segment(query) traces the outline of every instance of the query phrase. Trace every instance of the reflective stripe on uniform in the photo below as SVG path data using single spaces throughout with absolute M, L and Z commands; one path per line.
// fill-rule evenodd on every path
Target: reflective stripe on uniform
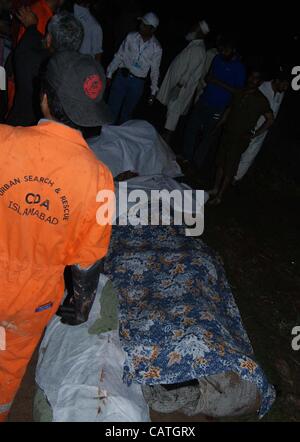
M 7 413 L 10 409 L 12 405 L 12 402 L 4 404 L 0 404 L 0 414 L 3 413 Z

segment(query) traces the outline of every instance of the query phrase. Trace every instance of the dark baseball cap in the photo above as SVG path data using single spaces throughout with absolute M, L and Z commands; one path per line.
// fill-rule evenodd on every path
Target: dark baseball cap
M 112 114 L 103 99 L 106 83 L 106 79 L 104 71 L 99 62 L 89 55 L 83 55 L 74 51 L 64 51 L 54 54 L 51 58 L 47 66 L 46 75 L 46 79 L 50 85 L 54 88 L 64 110 L 69 119 L 74 123 L 83 127 L 95 127 L 101 125 L 109 124 L 113 122 Z

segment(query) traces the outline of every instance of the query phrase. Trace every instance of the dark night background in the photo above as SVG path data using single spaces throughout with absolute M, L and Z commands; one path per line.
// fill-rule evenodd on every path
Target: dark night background
M 160 18 L 160 25 L 156 35 L 163 46 L 163 57 L 161 67 L 161 80 L 171 61 L 183 48 L 186 44 L 184 37 L 192 25 L 204 18 L 209 22 L 211 29 L 214 34 L 225 32 L 232 34 L 236 39 L 240 55 L 247 65 L 262 63 L 270 77 L 280 66 L 285 66 L 289 71 L 294 66 L 300 65 L 300 42 L 298 38 L 300 34 L 299 15 L 295 2 L 247 1 L 199 1 L 187 0 L 183 1 L 157 0 L 97 0 L 95 4 L 95 14 L 103 27 L 104 35 L 104 54 L 103 63 L 105 68 L 111 60 L 113 55 L 128 32 L 135 29 L 137 25 L 135 16 L 151 11 L 156 12 Z M 275 137 L 283 142 L 267 143 L 259 157 L 261 161 L 265 160 L 268 168 L 270 163 L 278 165 L 280 171 L 300 183 L 298 168 L 300 157 L 299 141 L 300 137 L 300 122 L 299 118 L 300 92 L 290 90 L 286 95 L 276 126 L 270 133 L 268 139 Z M 149 114 L 141 112 L 135 115 L 139 118 L 143 117 L 156 124 Z
M 299 16 L 294 2 L 260 1 L 204 1 L 187 0 L 182 2 L 166 0 L 140 0 L 135 2 L 120 0 L 101 0 L 96 2 L 100 21 L 105 17 L 116 18 L 123 12 L 139 7 L 142 13 L 153 11 L 159 15 L 161 24 L 157 34 L 167 51 L 172 50 L 180 41 L 188 30 L 190 25 L 202 18 L 207 19 L 213 31 L 220 32 L 225 31 L 234 33 L 238 40 L 240 52 L 244 55 L 263 55 L 270 59 L 274 57 L 278 59 L 279 55 L 283 60 L 295 62 L 299 48 L 293 37 L 299 33 Z

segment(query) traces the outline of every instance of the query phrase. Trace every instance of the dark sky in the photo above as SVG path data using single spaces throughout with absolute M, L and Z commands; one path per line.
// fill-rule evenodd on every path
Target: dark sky
M 192 24 L 204 18 L 209 22 L 211 29 L 217 33 L 221 33 L 225 31 L 232 33 L 236 38 L 240 54 L 245 57 L 262 56 L 269 61 L 275 60 L 276 65 L 300 65 L 300 46 L 293 39 L 293 35 L 300 34 L 300 19 L 297 8 L 290 0 L 284 1 L 248 0 L 205 0 L 152 0 L 97 0 L 106 4 L 109 11 L 110 20 L 107 25 L 106 34 L 111 26 L 121 9 L 126 10 L 130 9 L 130 4 L 135 2 L 142 13 L 152 11 L 157 13 L 160 18 L 160 24 L 157 35 L 164 48 L 164 60 L 167 65 L 186 43 L 184 37 Z
M 277 54 L 280 46 L 289 45 L 289 40 L 294 34 L 299 32 L 300 24 L 298 9 L 295 2 L 274 0 L 273 2 L 262 0 L 247 1 L 211 0 L 206 1 L 188 0 L 179 1 L 163 0 L 141 0 L 144 10 L 153 10 L 158 12 L 163 20 L 173 17 L 180 19 L 182 23 L 187 22 L 191 22 L 200 18 L 207 18 L 213 28 L 217 30 L 231 30 L 236 34 L 244 46 L 247 46 L 248 52 L 252 47 L 254 51 L 267 52 Z

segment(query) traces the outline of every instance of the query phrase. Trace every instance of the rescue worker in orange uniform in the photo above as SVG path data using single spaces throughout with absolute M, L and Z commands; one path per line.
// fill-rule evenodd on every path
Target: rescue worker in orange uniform
M 108 250 L 111 232 L 111 223 L 108 218 L 96 217 L 106 203 L 99 200 L 99 191 L 107 190 L 113 196 L 113 178 L 107 167 L 98 161 L 82 136 L 80 128 L 99 126 L 113 121 L 102 98 L 105 88 L 105 75 L 101 66 L 92 57 L 68 51 L 55 54 L 50 60 L 45 75 L 41 103 L 44 119 L 36 126 L 23 128 L 0 125 L 0 282 L 0 421 L 5 421 L 29 361 L 46 325 L 59 308 L 64 292 L 64 267 L 71 265 L 78 271 L 83 270 L 83 276 L 75 287 L 77 300 L 81 293 L 87 298 L 95 295 L 99 278 L 95 277 L 95 269 Z M 89 279 L 89 268 L 93 277 Z

